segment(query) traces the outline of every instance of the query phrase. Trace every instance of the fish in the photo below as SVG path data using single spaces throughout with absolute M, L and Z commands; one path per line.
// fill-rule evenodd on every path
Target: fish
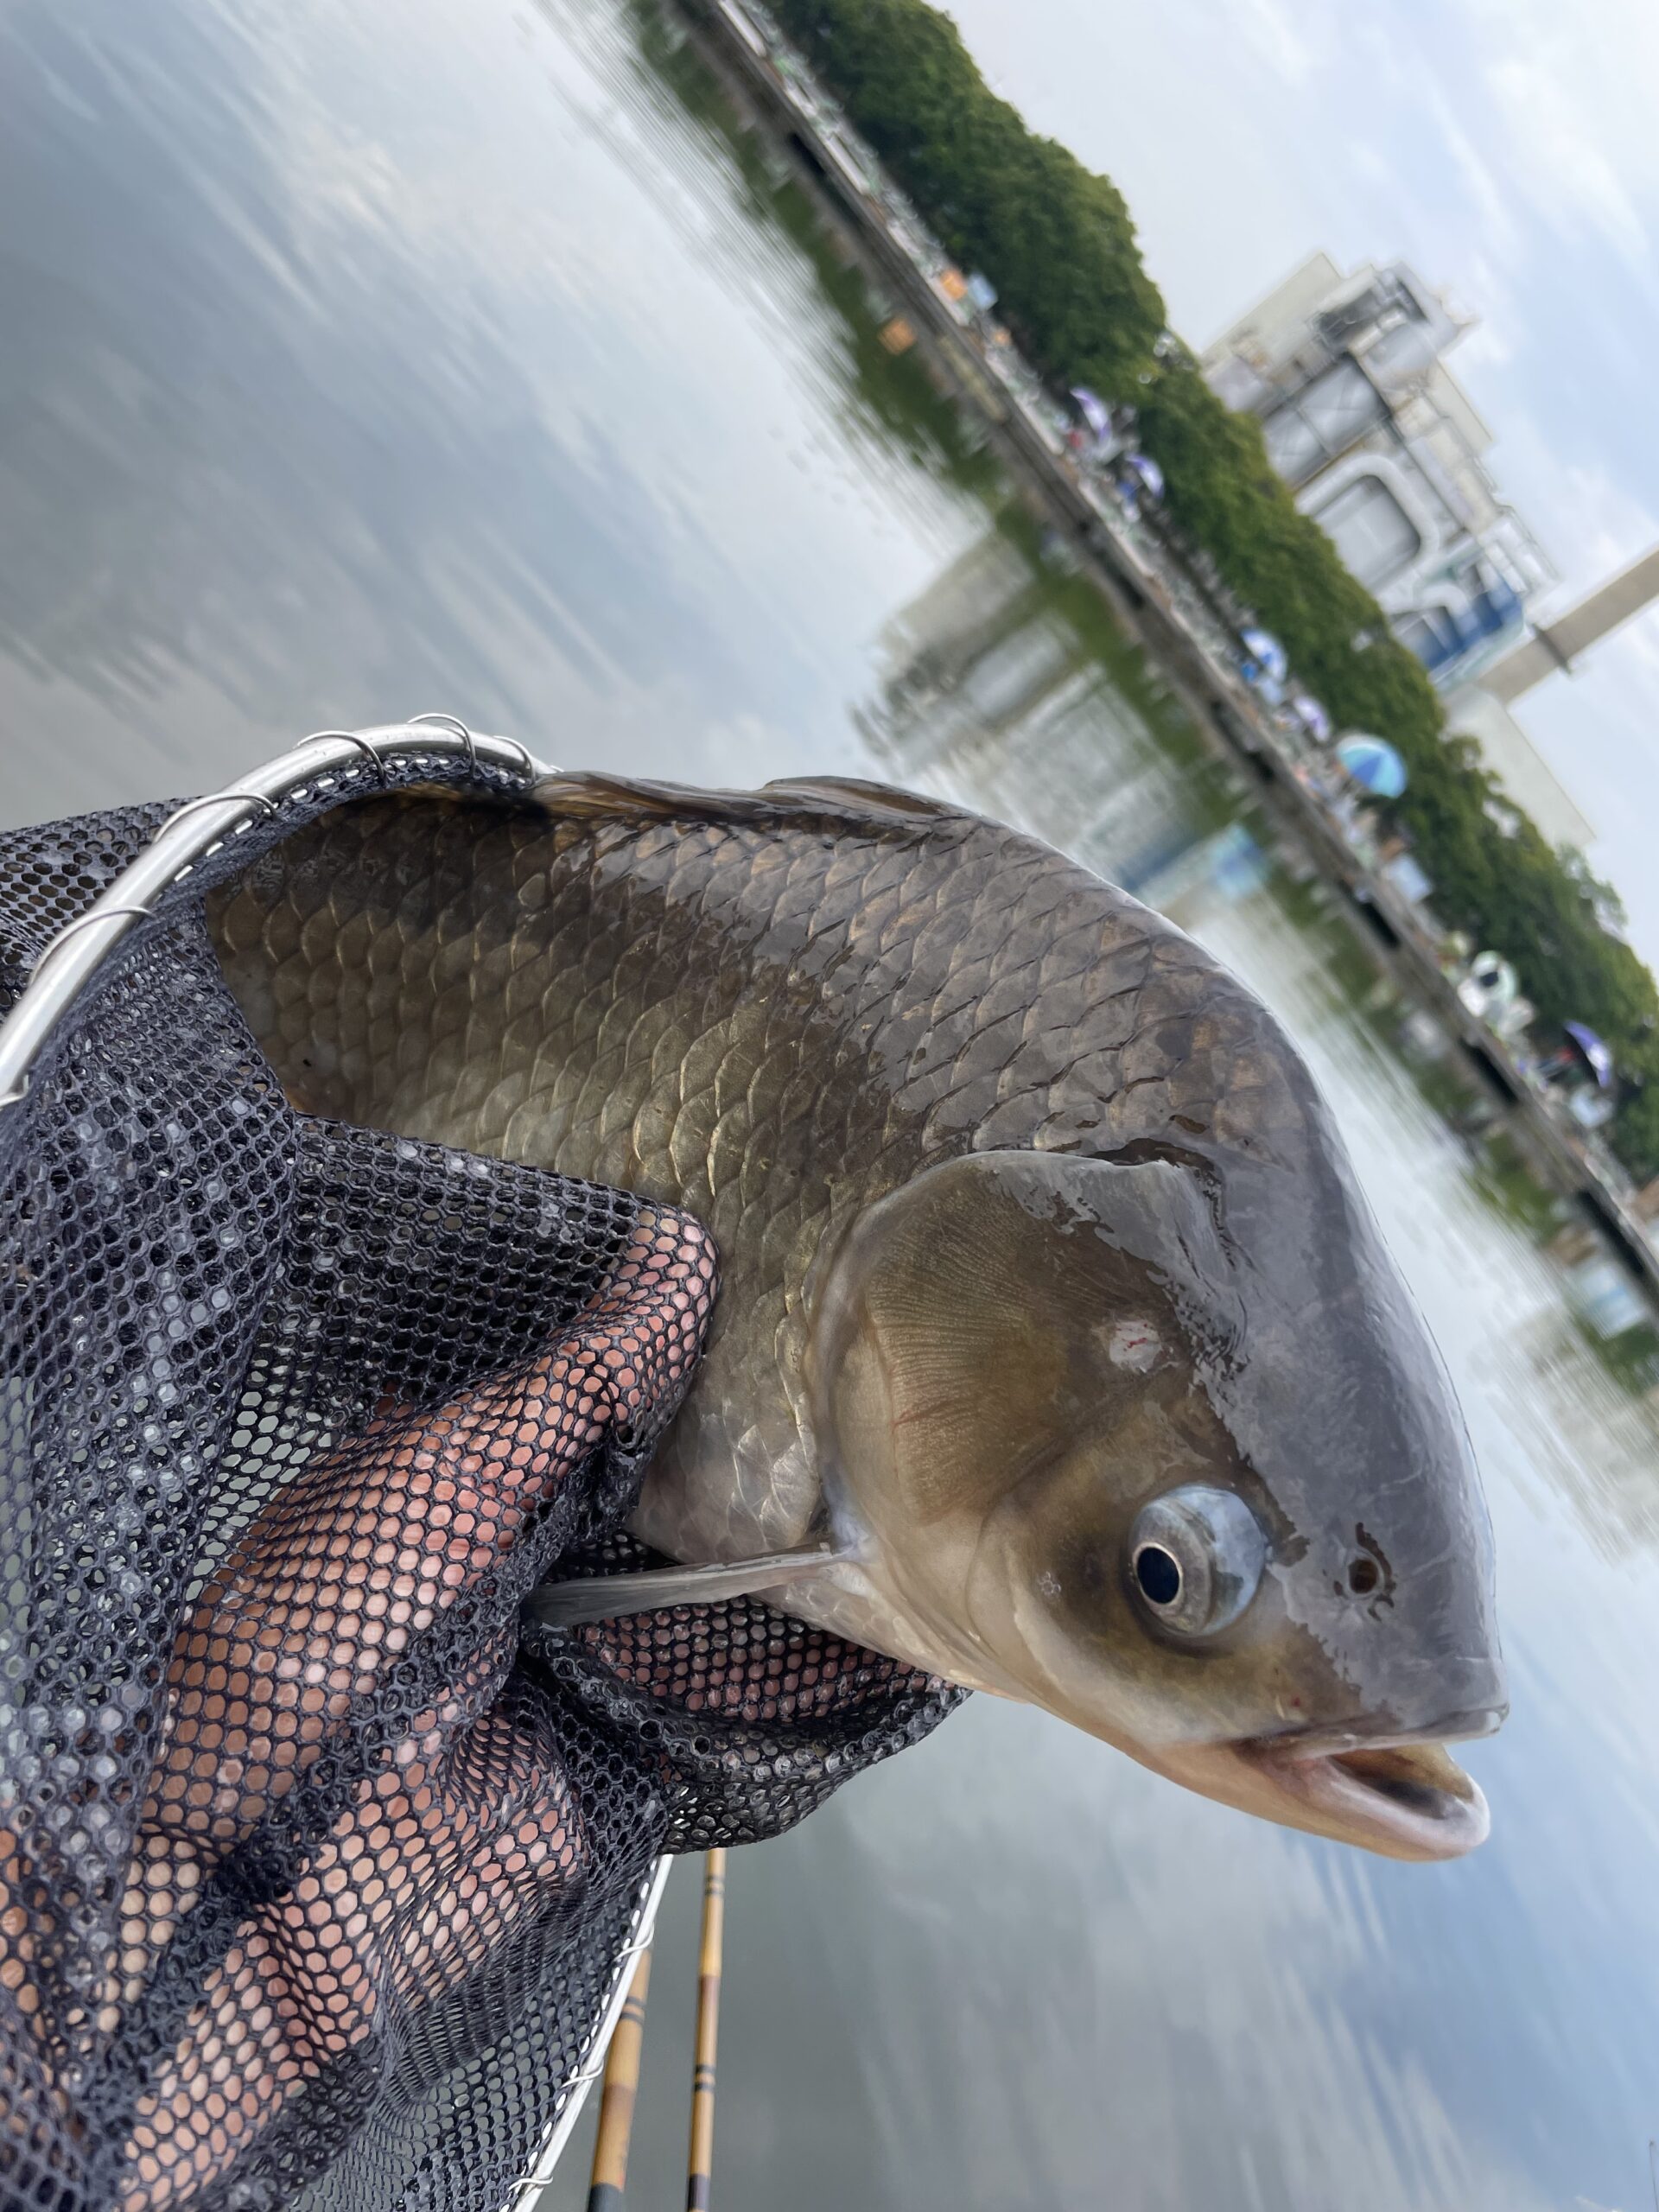
M 1183 931 L 1055 849 L 963 808 L 879 785 L 828 779 L 710 791 L 581 772 L 551 775 L 512 802 L 426 789 L 356 801 L 298 831 L 211 897 L 207 920 L 223 972 L 265 1058 L 299 1109 L 601 1182 L 689 1209 L 718 1242 L 724 1283 L 702 1370 L 646 1476 L 631 1529 L 666 1559 L 702 1566 L 800 1552 L 803 1567 L 770 1601 L 919 1669 L 1046 1709 L 1185 1788 L 1273 1821 L 1406 1860 L 1456 1858 L 1487 1834 L 1485 1798 L 1446 1746 L 1491 1733 L 1508 1712 L 1488 1513 L 1452 1383 L 1373 1217 L 1315 1078 L 1276 1020 L 1250 990 Z

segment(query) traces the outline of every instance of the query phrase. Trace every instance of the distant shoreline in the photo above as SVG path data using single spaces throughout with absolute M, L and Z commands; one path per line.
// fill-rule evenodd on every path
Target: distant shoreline
M 1058 530 L 1117 619 L 1146 646 L 1196 725 L 1249 779 L 1280 827 L 1306 848 L 1321 875 L 1340 893 L 1374 959 L 1446 1027 L 1510 1113 L 1533 1167 L 1559 1189 L 1585 1204 L 1657 1308 L 1659 1261 L 1618 1172 L 1601 1164 L 1546 1110 L 1502 1038 L 1464 1007 L 1412 906 L 1351 847 L 1324 806 L 1298 778 L 1296 760 L 1243 678 L 1218 658 L 1177 604 L 1176 591 L 1196 588 L 1167 555 L 1136 543 L 1108 502 L 1068 464 L 1064 451 L 997 375 L 949 295 L 924 270 L 823 133 L 811 105 L 773 65 L 766 41 L 736 0 L 664 0 L 690 29 L 718 76 L 791 158 L 824 216 L 855 240 L 872 274 L 903 303 L 906 320 L 933 372 L 979 419 L 992 446 L 1046 519 Z

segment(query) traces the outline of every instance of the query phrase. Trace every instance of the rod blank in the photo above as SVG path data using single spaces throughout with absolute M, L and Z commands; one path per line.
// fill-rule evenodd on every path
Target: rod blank
M 710 2205 L 715 2088 L 715 2069 L 723 1938 L 723 1916 L 727 1853 L 723 1847 L 708 1852 L 705 1866 L 686 2212 L 708 2212 Z
M 627 2164 L 640 2070 L 643 2034 L 651 1969 L 651 1951 L 647 1948 L 641 1954 L 610 2046 L 606 2067 L 587 2212 L 620 2212 L 626 2184 Z

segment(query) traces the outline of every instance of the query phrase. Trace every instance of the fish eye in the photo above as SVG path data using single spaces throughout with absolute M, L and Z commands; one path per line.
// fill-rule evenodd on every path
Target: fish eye
M 1182 1579 L 1178 1560 L 1160 1545 L 1149 1542 L 1142 1545 L 1135 1556 L 1135 1578 L 1144 1595 L 1154 1605 L 1166 1606 L 1175 1603 L 1180 1593 Z
M 1129 1552 L 1134 1584 L 1151 1614 L 1164 1626 L 1189 1637 L 1212 1634 L 1236 1621 L 1255 1595 L 1267 1561 L 1267 1538 L 1249 1508 L 1236 1494 L 1204 1485 L 1184 1485 L 1147 1503 L 1138 1513 L 1131 1532 Z

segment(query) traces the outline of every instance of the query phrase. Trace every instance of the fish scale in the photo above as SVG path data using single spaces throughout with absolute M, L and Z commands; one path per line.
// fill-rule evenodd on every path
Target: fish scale
M 727 1557 L 802 1541 L 820 1505 L 805 1427 L 802 1360 L 815 1265 L 851 1215 L 935 1161 L 967 1150 L 1019 1147 L 1106 1154 L 1137 1142 L 1213 1143 L 1294 1154 L 1305 1114 L 1270 1018 L 1230 976 L 1168 925 L 1047 847 L 956 810 L 865 786 L 775 786 L 759 795 L 679 793 L 594 779 L 556 778 L 512 810 L 419 793 L 338 810 L 213 905 L 221 957 L 261 1044 L 298 1103 L 344 1118 L 623 1185 L 686 1205 L 709 1224 L 722 1249 L 726 1282 L 703 1373 L 652 1473 L 638 1524 L 647 1539 L 684 1557 Z
M 412 791 L 339 808 L 272 850 L 212 903 L 210 919 L 229 982 L 290 1096 L 317 1112 L 664 1198 L 698 1215 L 719 1240 L 725 1281 L 702 1367 L 647 1474 L 632 1529 L 682 1561 L 735 1560 L 781 1607 L 929 1672 L 1030 1700 L 1219 1802 L 1408 1859 L 1455 1857 L 1486 1833 L 1484 1802 L 1442 1745 L 1496 1726 L 1506 1707 L 1485 1512 L 1457 1402 L 1305 1065 L 1263 1006 L 1192 939 L 1054 850 L 950 806 L 867 785 L 777 785 L 758 793 L 698 792 L 591 776 L 556 776 L 512 803 Z M 829 1535 L 784 1586 L 757 1581 L 757 1559 Z M 677 1605 L 708 1586 L 671 1574 L 653 1595 Z M 568 1621 L 569 1592 L 532 1601 Z

